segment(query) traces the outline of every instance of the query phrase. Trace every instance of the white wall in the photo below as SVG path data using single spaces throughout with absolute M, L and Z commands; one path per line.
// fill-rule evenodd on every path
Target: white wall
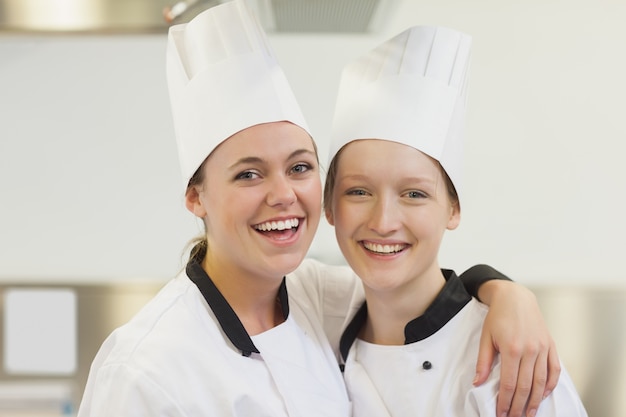
M 526 284 L 626 285 L 620 261 L 626 252 L 625 187 L 626 169 L 622 163 L 626 149 L 626 80 L 625 26 L 626 6 L 622 1 L 496 1 L 464 2 L 442 1 L 427 5 L 415 0 L 403 1 L 379 34 L 364 36 L 271 35 L 271 40 L 309 120 L 325 160 L 334 96 L 342 66 L 369 47 L 412 24 L 438 24 L 457 28 L 473 35 L 474 47 L 466 158 L 465 195 L 461 228 L 447 235 L 441 265 L 462 269 L 474 263 L 488 262 Z M 164 280 L 179 271 L 183 246 L 200 228 L 184 208 L 164 74 L 165 35 L 139 36 L 34 36 L 0 35 L 0 280 L 57 281 L 151 279 Z M 310 254 L 335 262 L 340 262 L 331 229 L 324 223 Z

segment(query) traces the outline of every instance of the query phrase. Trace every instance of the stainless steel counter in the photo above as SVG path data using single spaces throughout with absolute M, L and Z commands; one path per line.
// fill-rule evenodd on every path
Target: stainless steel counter
M 549 327 L 556 341 L 560 356 L 571 376 L 591 417 L 624 417 L 626 413 L 626 289 L 608 289 L 543 287 L 533 289 L 537 296 Z M 44 285 L 37 288 L 68 288 L 75 291 L 77 303 L 77 371 L 71 376 L 37 375 L 9 375 L 4 368 L 0 371 L 0 417 L 23 414 L 7 414 L 7 407 L 16 407 L 21 405 L 8 404 L 1 390 L 12 389 L 23 384 L 40 387 L 30 391 L 36 393 L 51 387 L 70 389 L 74 408 L 78 405 L 92 359 L 103 340 L 113 329 L 126 321 L 159 290 L 161 284 L 146 284 L 114 285 Z M 4 293 L 7 288 L 29 288 L 28 286 L 3 284 L 0 288 L 0 311 L 4 311 Z M 4 338 L 4 320 L 0 320 L 0 338 Z M 0 340 L 0 353 L 4 357 L 4 340 Z

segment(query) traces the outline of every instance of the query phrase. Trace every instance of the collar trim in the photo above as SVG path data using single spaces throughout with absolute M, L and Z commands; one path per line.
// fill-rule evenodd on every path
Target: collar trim
M 261 353 L 254 344 L 250 336 L 232 308 L 211 279 L 201 266 L 201 262 L 204 258 L 206 252 L 200 251 L 196 256 L 189 260 L 186 269 L 186 273 L 191 280 L 198 288 L 215 315 L 223 331 L 234 346 L 241 351 L 242 355 L 248 357 L 253 353 Z M 289 310 L 288 295 L 284 276 L 278 291 L 278 297 L 285 321 L 289 314 Z
M 453 270 L 441 269 L 446 281 L 444 286 L 433 302 L 421 316 L 410 321 L 405 327 L 405 345 L 423 340 L 433 335 L 455 316 L 472 298 L 464 288 L 463 284 Z M 367 318 L 367 306 L 365 302 L 357 312 L 344 331 L 340 340 L 340 352 L 344 361 L 346 361 L 350 349 L 364 325 Z

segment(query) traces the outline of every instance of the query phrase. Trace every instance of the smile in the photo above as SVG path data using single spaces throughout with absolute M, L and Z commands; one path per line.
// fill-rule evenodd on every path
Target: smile
M 254 225 L 253 224 L 253 228 L 259 231 L 265 232 L 274 231 L 283 231 L 289 229 L 297 229 L 300 222 L 298 218 L 289 219 L 278 221 L 270 221 Z
M 402 251 L 410 245 L 406 244 L 381 244 L 364 241 L 362 241 L 362 246 L 369 251 L 379 254 L 394 254 Z

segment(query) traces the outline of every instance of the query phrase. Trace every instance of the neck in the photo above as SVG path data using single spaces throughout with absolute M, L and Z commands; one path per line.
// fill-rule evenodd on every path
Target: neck
M 368 342 L 383 345 L 403 345 L 405 341 L 404 329 L 408 322 L 422 315 L 435 299 L 445 284 L 445 280 L 441 272 L 438 268 L 432 272 L 423 274 L 405 285 L 388 291 L 374 289 L 366 286 L 365 291 L 368 313 L 366 323 L 359 337 Z
M 252 336 L 264 332 L 284 322 L 284 316 L 278 300 L 278 293 L 283 277 L 262 277 L 249 271 L 244 271 L 235 267 L 227 265 L 223 262 L 213 262 L 208 253 L 202 263 L 203 268 L 233 309 L 246 330 Z

